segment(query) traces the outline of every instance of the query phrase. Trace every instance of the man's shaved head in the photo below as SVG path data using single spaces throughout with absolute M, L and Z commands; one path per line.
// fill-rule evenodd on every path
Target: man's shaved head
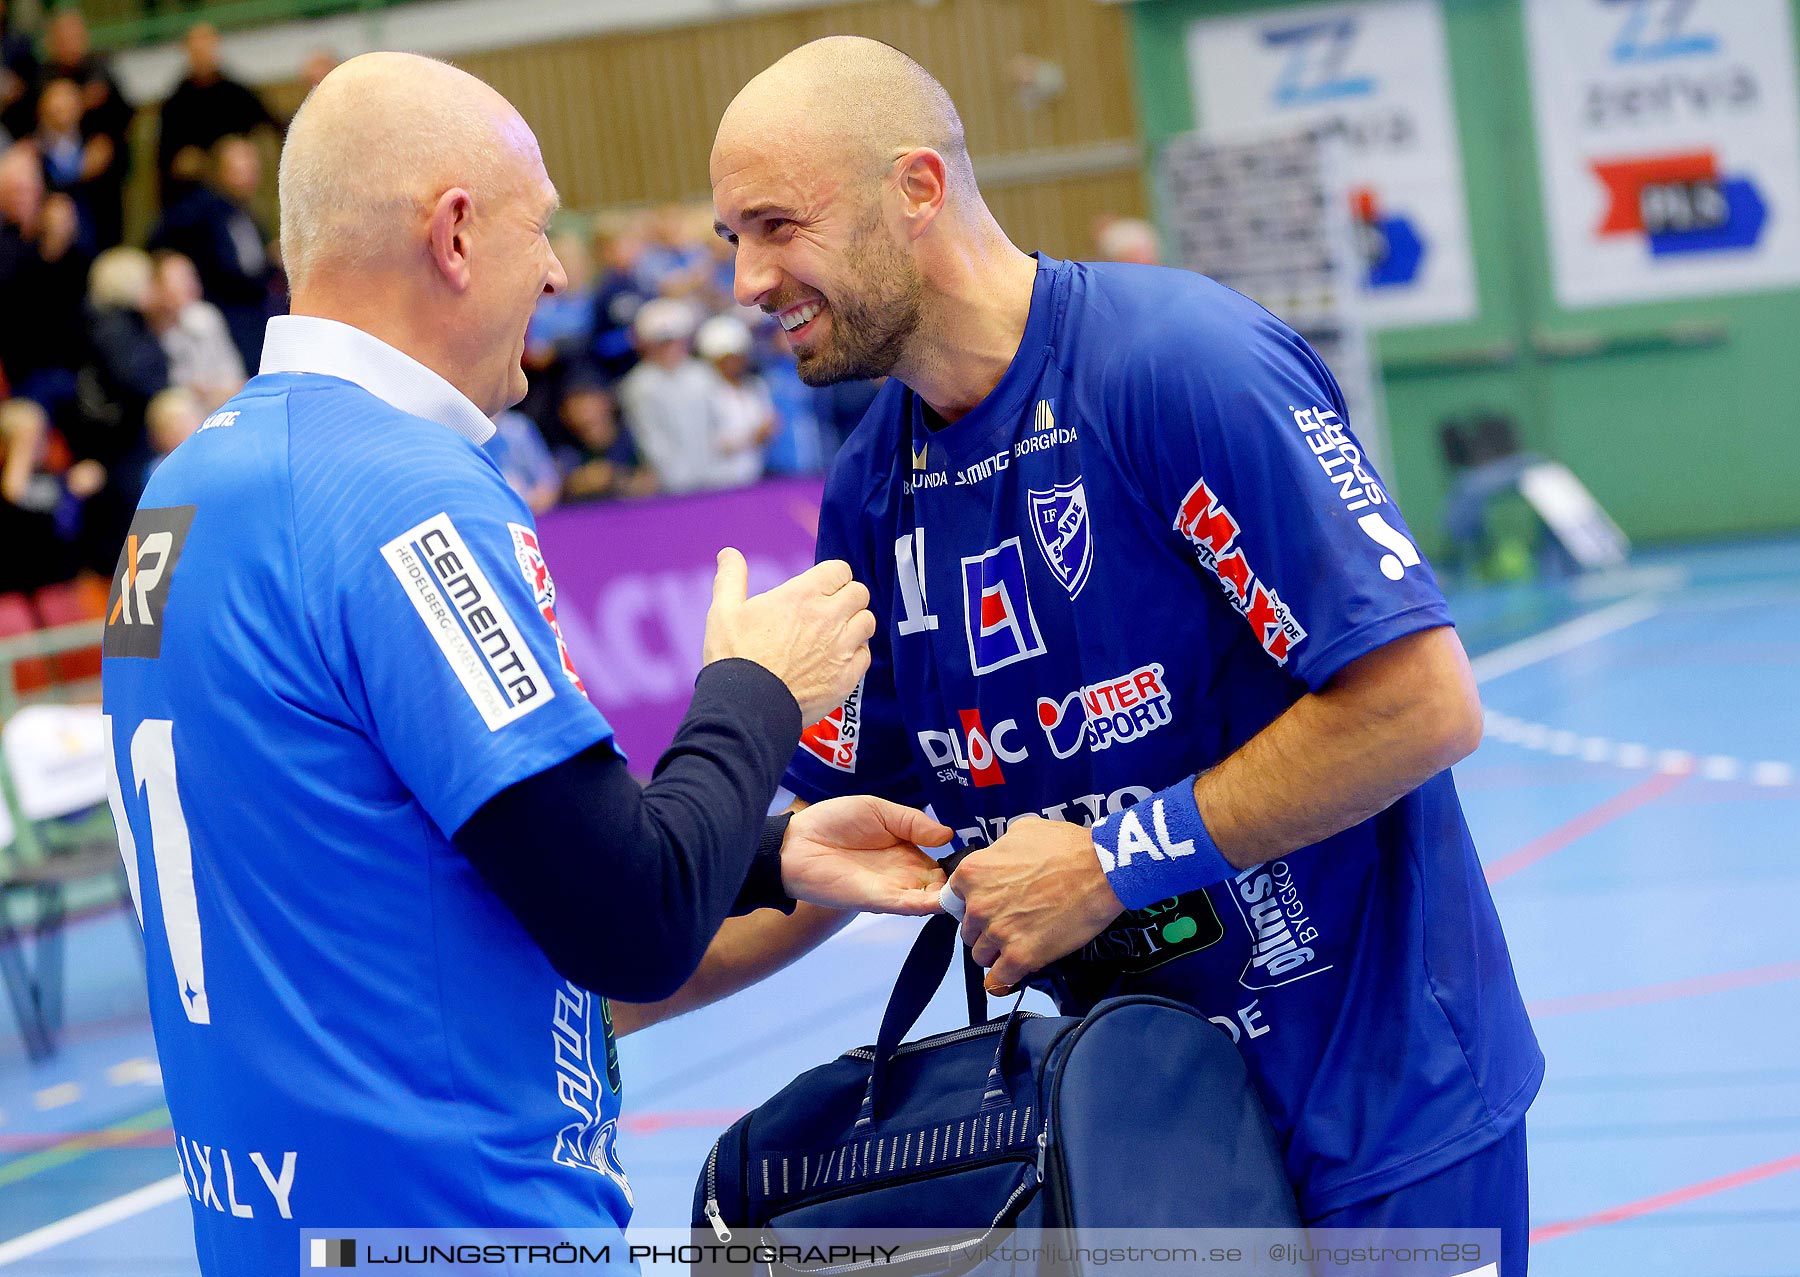
M 710 161 L 719 231 L 737 247 L 737 300 L 776 314 L 791 337 L 802 378 L 815 385 L 887 375 L 901 364 L 924 315 L 935 244 L 992 225 L 976 187 L 960 117 L 944 87 L 913 59 L 884 43 L 857 37 L 829 37 L 791 51 L 748 83 L 725 110 Z
M 834 36 L 813 41 L 790 52 L 751 80 L 726 109 L 715 143 L 715 162 L 721 149 L 746 146 L 804 147 L 854 180 L 877 181 L 897 157 L 921 146 L 936 151 L 944 160 L 950 185 L 961 196 L 975 190 L 962 122 L 949 93 L 925 68 L 901 51 L 879 41 L 856 36 Z
M 520 162 L 542 171 L 536 139 L 515 109 L 499 93 L 479 79 L 445 63 L 412 54 L 379 51 L 354 58 L 333 69 L 305 101 L 289 129 L 279 165 L 280 226 L 284 265 L 297 284 L 322 264 L 354 267 L 416 248 L 417 230 L 439 195 L 456 186 L 489 198 L 506 195 L 519 181 Z
M 520 114 L 493 87 L 447 64 L 410 54 L 383 52 L 359 56 L 332 70 L 309 95 L 290 127 L 280 162 L 281 240 L 292 289 L 292 313 L 336 320 L 370 333 L 436 371 L 490 416 L 520 400 L 528 388 L 521 364 L 527 324 L 539 298 L 565 288 L 567 278 L 548 241 L 548 228 L 559 204 L 535 138 Z

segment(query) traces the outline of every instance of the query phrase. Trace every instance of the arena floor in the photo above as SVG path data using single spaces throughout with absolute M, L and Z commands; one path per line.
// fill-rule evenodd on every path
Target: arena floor
M 1533 1277 L 1764 1277 L 1800 1273 L 1800 643 L 1800 541 L 1785 540 L 1643 554 L 1628 573 L 1577 592 L 1543 587 L 1462 592 L 1453 599 L 1490 714 L 1486 743 L 1456 774 L 1550 1066 L 1531 1118 Z M 155 1277 L 195 1273 L 188 1209 L 174 1163 L 128 912 L 113 911 L 76 923 L 69 938 L 71 1028 L 55 1061 L 30 1067 L 0 1010 L 0 1266 L 11 1276 Z M 686 1224 L 694 1176 L 717 1130 L 802 1069 L 870 1039 L 913 923 L 867 919 L 777 979 L 730 1002 L 622 1042 L 627 1117 L 622 1148 L 643 1226 Z M 946 1027 L 957 1012 L 942 1000 L 929 1027 Z

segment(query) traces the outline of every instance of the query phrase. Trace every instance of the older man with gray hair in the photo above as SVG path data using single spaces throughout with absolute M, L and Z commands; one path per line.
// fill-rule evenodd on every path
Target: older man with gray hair
M 558 201 L 529 127 L 496 91 L 452 67 L 405 54 L 367 54 L 328 74 L 295 118 L 280 169 L 293 315 L 271 320 L 260 373 L 157 470 L 134 517 L 108 608 L 103 672 L 114 816 L 145 933 L 151 1009 L 202 1268 L 211 1277 L 292 1271 L 306 1229 L 342 1236 L 367 1227 L 623 1228 L 632 1196 L 615 1149 L 620 1079 L 607 996 L 654 1001 L 684 983 L 726 916 L 766 907 L 771 928 L 815 929 L 845 906 L 931 913 L 944 875 L 917 844 L 940 845 L 950 832 L 913 809 L 859 797 L 765 818 L 802 724 L 839 704 L 867 670 L 868 593 L 831 562 L 751 598 L 742 555 L 722 551 L 693 706 L 647 788 L 630 778 L 609 724 L 589 701 L 555 624 L 555 591 L 530 514 L 478 446 L 526 388 L 519 361 L 533 304 L 565 283 L 545 232 Z M 343 1261 L 324 1240 L 309 1241 L 313 1266 Z

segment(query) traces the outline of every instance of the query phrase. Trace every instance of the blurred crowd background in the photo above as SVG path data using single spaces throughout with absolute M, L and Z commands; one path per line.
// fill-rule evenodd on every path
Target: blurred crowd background
M 182 35 L 183 75 L 160 104 L 129 104 L 78 9 L 62 9 L 27 31 L 0 2 L 0 528 L 10 552 L 0 558 L 0 594 L 34 591 L 88 574 L 109 577 L 132 510 L 152 470 L 257 370 L 265 320 L 287 308 L 269 184 L 286 118 L 223 66 L 217 29 L 197 22 Z M 528 399 L 501 417 L 490 450 L 509 481 L 538 515 L 562 503 L 738 487 L 769 475 L 819 475 L 879 389 L 873 382 L 814 389 L 801 382 L 784 335 L 772 317 L 733 302 L 731 247 L 715 235 L 710 204 L 672 203 L 657 207 L 561 214 L 553 238 L 570 287 L 541 304 L 527 334 Z M 1121 256 L 1154 256 L 1153 234 L 1144 222 L 1123 217 L 1096 223 L 1097 247 Z M 152 194 L 141 234 L 128 235 L 127 185 L 134 172 Z M 302 89 L 317 83 L 337 59 L 318 49 L 298 69 Z M 155 118 L 153 147 L 132 119 L 146 105 Z

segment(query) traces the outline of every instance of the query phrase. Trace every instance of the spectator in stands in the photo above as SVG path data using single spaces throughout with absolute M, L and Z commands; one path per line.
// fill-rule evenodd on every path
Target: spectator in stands
M 14 140 L 28 135 L 33 129 L 34 87 L 38 83 L 39 65 L 33 44 L 29 37 L 13 29 L 11 7 L 7 0 L 0 0 L 0 151 Z
M 690 341 L 696 323 L 691 305 L 673 298 L 655 298 L 640 307 L 633 325 L 640 361 L 619 384 L 619 403 L 638 452 L 649 463 L 663 492 L 680 493 L 717 486 L 718 468 L 714 441 L 722 408 L 722 387 L 714 370 L 691 354 Z
M 95 260 L 88 280 L 89 324 L 92 358 L 82 377 L 82 408 L 80 428 L 69 428 L 70 443 L 77 453 L 113 466 L 143 445 L 148 405 L 170 385 L 168 358 L 146 314 L 151 304 L 154 285 L 152 261 L 142 250 L 121 246 L 104 251 Z
M 198 431 L 207 413 L 196 396 L 184 388 L 176 386 L 161 391 L 150 400 L 145 412 L 146 431 L 137 447 L 115 468 L 116 486 L 122 502 L 134 510 L 145 487 L 158 465 L 182 443 Z
M 601 270 L 593 294 L 592 349 L 594 359 L 603 376 L 615 382 L 625 376 L 638 361 L 631 328 L 639 308 L 654 294 L 639 282 L 638 264 L 644 249 L 642 219 L 629 213 L 598 217 L 593 231 L 594 258 Z
M 44 464 L 52 436 L 48 415 L 33 401 L 16 398 L 0 402 L 0 541 L 7 549 L 0 557 L 0 593 L 28 592 L 73 578 L 80 564 L 74 540 L 80 503 L 100 490 L 107 478 L 104 468 L 94 461 L 79 462 L 58 475 Z
M 613 395 L 597 377 L 585 372 L 571 379 L 565 388 L 559 407 L 560 422 L 573 444 L 558 451 L 557 460 L 563 472 L 562 498 L 568 502 L 651 494 L 658 487 L 655 474 L 641 465 L 629 437 L 620 432 Z
M 1097 255 L 1100 260 L 1150 265 L 1160 265 L 1160 251 L 1158 237 L 1154 228 L 1144 219 L 1107 215 L 1099 220 L 1095 228 L 1095 240 Z
M 695 231 L 695 219 L 689 206 L 669 203 L 647 220 L 645 243 L 637 264 L 638 281 L 647 293 L 668 297 L 688 297 L 705 290 L 712 273 L 711 258 Z M 709 209 L 706 223 L 710 230 L 711 216 Z
M 555 294 L 542 297 L 533 313 L 527 332 L 527 355 L 535 346 L 546 364 L 557 359 L 581 358 L 585 356 L 592 338 L 596 295 L 593 264 L 585 237 L 578 233 L 565 230 L 551 237 L 552 248 L 563 265 L 569 281 L 567 288 Z
M 530 417 L 515 409 L 508 409 L 494 418 L 495 434 L 483 445 L 509 484 L 535 516 L 541 515 L 556 505 L 560 494 L 561 480 L 555 462 L 536 425 Z
M 61 78 L 48 81 L 39 97 L 36 130 L 31 139 L 42 164 L 46 188 L 49 192 L 68 195 L 76 204 L 82 227 L 80 242 L 91 251 L 98 246 L 98 210 L 111 195 L 105 180 L 113 158 L 113 143 L 105 134 L 84 135 L 82 124 L 84 111 L 80 86 L 73 80 Z
M 87 349 L 82 310 L 88 259 L 76 247 L 80 221 L 74 204 L 66 195 L 46 195 L 39 157 L 29 144 L 16 144 L 0 157 L 0 299 L 0 367 L 15 397 L 34 401 L 59 425 L 76 401 L 76 371 Z
M 257 146 L 247 138 L 235 136 L 222 139 L 213 150 L 213 183 L 194 190 L 166 212 L 149 239 L 151 249 L 170 248 L 187 256 L 197 268 L 206 299 L 220 309 L 247 369 L 259 365 L 264 326 L 271 312 L 271 295 L 277 272 L 267 247 L 268 238 L 250 206 L 261 184 L 262 160 Z
M 105 169 L 91 178 L 87 193 L 96 250 L 119 244 L 123 238 L 123 192 L 130 165 L 129 130 L 133 114 L 102 58 L 92 53 L 87 26 L 79 9 L 68 8 L 58 11 L 47 26 L 45 41 L 46 57 L 39 71 L 38 94 L 53 79 L 71 79 L 80 86 L 83 104 L 81 127 L 84 138 L 104 137 L 110 144 L 110 157 Z
M 836 448 L 827 449 L 818 413 L 818 390 L 805 384 L 799 376 L 795 357 L 784 330 L 777 324 L 770 328 L 760 369 L 776 411 L 778 427 L 765 452 L 765 467 L 768 473 L 791 475 L 823 475 Z
M 301 72 L 301 79 L 309 93 L 339 64 L 339 58 L 334 50 L 327 48 L 318 48 L 309 53 L 302 63 Z
M 716 315 L 702 323 L 695 335 L 695 353 L 713 367 L 719 379 L 713 441 L 715 468 L 712 487 L 739 487 L 754 484 L 763 474 L 764 450 L 775 434 L 777 419 L 768 387 L 751 366 L 752 343 L 751 330 L 733 315 Z
M 170 381 L 192 392 L 208 413 L 244 386 L 247 377 L 242 359 L 218 308 L 204 300 L 199 276 L 191 260 L 176 251 L 163 249 L 152 255 L 156 277 L 146 314 L 168 360 Z
M 200 23 L 190 28 L 183 39 L 188 71 L 161 107 L 158 149 L 158 174 L 165 206 L 178 202 L 195 185 L 193 176 L 203 170 L 205 155 L 223 138 L 234 135 L 250 136 L 260 127 L 279 134 L 286 126 L 252 89 L 226 75 L 221 64 L 219 32 L 210 23 Z M 184 151 L 190 155 L 180 163 Z

